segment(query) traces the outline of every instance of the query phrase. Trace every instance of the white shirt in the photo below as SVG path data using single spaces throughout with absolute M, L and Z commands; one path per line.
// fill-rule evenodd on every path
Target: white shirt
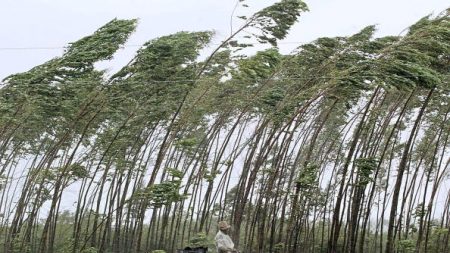
M 226 234 L 219 230 L 219 231 L 215 237 L 215 240 L 218 253 L 220 250 L 225 251 L 232 251 L 234 248 L 234 244 L 232 240 L 229 235 Z

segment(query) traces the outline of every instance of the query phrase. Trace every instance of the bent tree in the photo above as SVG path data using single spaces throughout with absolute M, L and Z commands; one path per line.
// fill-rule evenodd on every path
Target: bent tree
M 174 251 L 187 246 L 206 246 L 214 249 L 213 240 L 218 220 L 227 220 L 232 226 L 232 237 L 238 248 L 247 252 L 437 252 L 448 252 L 450 237 L 450 195 L 446 186 L 450 181 L 449 134 L 450 91 L 449 82 L 450 21 L 448 11 L 421 19 L 402 36 L 374 37 L 375 27 L 369 26 L 350 36 L 320 38 L 298 47 L 290 54 L 283 54 L 276 48 L 308 6 L 300 0 L 282 0 L 251 15 L 239 16 L 240 25 L 214 49 L 206 50 L 215 34 L 211 31 L 181 32 L 149 40 L 136 53 L 130 62 L 115 73 L 96 69 L 95 63 L 111 59 L 136 28 L 136 20 L 112 20 L 92 34 L 70 44 L 62 55 L 23 73 L 13 74 L 2 81 L 0 92 L 0 245 L 2 252 L 78 253 Z M 253 9 L 248 1 L 238 1 L 237 11 Z

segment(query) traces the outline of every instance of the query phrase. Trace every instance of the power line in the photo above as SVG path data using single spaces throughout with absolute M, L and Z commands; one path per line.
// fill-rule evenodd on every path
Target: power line
M 67 49 L 70 47 L 66 46 L 36 46 L 34 47 L 0 47 L 1 52 L 2 51 L 13 50 L 56 50 Z M 128 47 L 140 47 L 144 45 L 145 44 L 129 44 L 121 46 L 121 48 Z
M 164 83 L 172 83 L 191 82 L 214 81 L 223 82 L 218 78 L 201 78 L 197 79 L 186 79 L 164 80 L 144 80 L 140 81 L 136 80 L 132 81 L 127 81 L 126 79 L 122 80 L 118 80 L 117 84 L 118 83 L 125 84 L 141 84 Z M 309 77 L 275 77 L 268 79 L 273 81 L 294 80 L 329 80 L 337 77 L 336 76 L 330 77 L 332 76 L 313 76 Z M 47 85 L 70 84 L 86 84 L 103 81 L 107 82 L 109 80 L 86 81 L 88 80 L 78 81 L 66 81 L 60 82 L 56 81 L 44 83 L 28 83 L 31 85 Z M 0 87 L 14 84 L 18 84 L 14 81 L 11 83 L 0 83 Z M 374 76 L 357 76 L 363 78 L 374 78 Z
M 0 47 L 0 51 L 11 51 L 30 50 L 58 50 L 70 48 L 67 46 L 34 46 L 32 47 Z M 283 42 L 277 42 L 277 44 L 296 44 L 301 45 L 306 43 L 307 42 L 291 41 L 287 41 Z M 146 44 L 125 44 L 127 45 L 120 46 L 120 48 L 141 47 L 145 45 Z M 253 42 L 255 43 L 250 43 L 248 44 L 265 45 L 270 45 L 267 43 Z M 220 43 L 211 43 L 207 45 L 214 45 L 218 46 L 222 44 Z

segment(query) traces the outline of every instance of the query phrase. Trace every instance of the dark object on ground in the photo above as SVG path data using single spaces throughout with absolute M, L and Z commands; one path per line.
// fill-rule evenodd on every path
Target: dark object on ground
M 208 248 L 201 247 L 195 248 L 185 247 L 187 248 L 183 249 L 177 250 L 177 253 L 206 253 L 208 252 Z

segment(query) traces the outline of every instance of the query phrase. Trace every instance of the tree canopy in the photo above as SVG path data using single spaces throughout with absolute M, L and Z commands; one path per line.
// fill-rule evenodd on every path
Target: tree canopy
M 150 40 L 141 47 L 130 62 L 116 73 L 108 73 L 93 66 L 99 61 L 110 60 L 135 30 L 138 21 L 114 19 L 92 34 L 68 45 L 63 54 L 26 72 L 11 75 L 3 80 L 0 92 L 0 252 L 78 253 L 131 252 L 173 252 L 188 245 L 214 247 L 213 238 L 218 220 L 225 220 L 232 224 L 232 237 L 239 249 L 245 252 L 365 252 L 369 253 L 450 252 L 450 192 L 446 186 L 450 183 L 450 84 L 450 27 L 449 10 L 422 18 L 400 36 L 375 37 L 376 26 L 368 26 L 352 36 L 324 37 L 298 47 L 292 54 L 279 53 L 277 42 L 285 38 L 302 13 L 309 10 L 301 0 L 282 0 L 247 17 L 240 17 L 243 24 L 207 56 L 203 53 L 215 35 L 212 31 L 180 32 Z M 262 44 L 268 47 L 251 54 L 244 54 L 246 48 Z M 246 7 L 246 1 L 239 1 L 239 5 Z

